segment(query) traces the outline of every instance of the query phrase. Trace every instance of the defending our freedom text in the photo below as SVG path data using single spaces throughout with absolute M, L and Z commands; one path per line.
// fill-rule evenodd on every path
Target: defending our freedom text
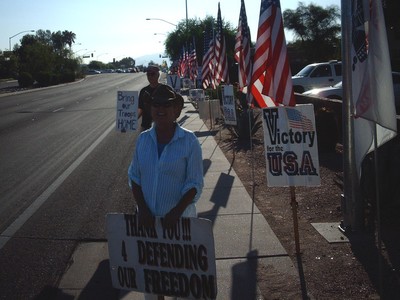
M 202 224 L 209 226 L 208 220 L 187 218 L 181 218 L 174 228 L 164 228 L 162 218 L 156 218 L 156 226 L 152 228 L 145 228 L 138 225 L 137 215 L 125 215 L 109 214 L 108 227 L 118 224 L 120 239 L 109 238 L 109 246 L 111 270 L 114 286 L 123 289 L 135 290 L 147 293 L 195 299 L 215 299 L 217 293 L 215 267 L 214 240 L 204 239 L 204 226 L 198 226 Z

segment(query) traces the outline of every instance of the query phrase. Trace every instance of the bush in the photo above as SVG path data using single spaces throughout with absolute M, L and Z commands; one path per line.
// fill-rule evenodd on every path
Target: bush
M 251 109 L 241 110 L 240 108 L 236 110 L 237 126 L 229 126 L 228 129 L 240 140 L 249 140 L 253 136 L 254 136 L 259 129 L 262 128 L 262 123 L 260 119 L 260 113 L 256 113 Z
M 64 83 L 70 82 L 74 82 L 76 78 L 75 77 L 75 72 L 73 71 L 67 71 L 63 73 L 62 72 L 60 79 L 61 82 Z
M 51 79 L 51 85 L 57 85 L 61 83 L 61 74 L 57 73 L 54 74 L 53 72 Z
M 48 86 L 52 84 L 52 74 L 50 72 L 46 71 L 40 71 L 37 76 L 36 80 L 40 86 L 44 86 L 42 87 Z
M 34 81 L 34 80 L 31 74 L 27 72 L 21 72 L 18 78 L 18 82 L 20 87 L 29 87 L 33 85 Z

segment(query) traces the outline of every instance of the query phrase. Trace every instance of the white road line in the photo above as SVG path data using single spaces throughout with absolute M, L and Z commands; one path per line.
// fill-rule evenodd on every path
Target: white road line
M 62 106 L 61 108 L 59 108 L 55 110 L 53 110 L 53 113 L 60 111 L 64 109 Z
M 100 143 L 111 131 L 115 129 L 115 123 L 113 123 L 92 145 L 65 170 L 35 201 L 3 232 L 0 235 L 0 251 L 5 245 L 14 235 L 25 223 L 45 202 L 51 195 L 64 181 L 85 159 Z

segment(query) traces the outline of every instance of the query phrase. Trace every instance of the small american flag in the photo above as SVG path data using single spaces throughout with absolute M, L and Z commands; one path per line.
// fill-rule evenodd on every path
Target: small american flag
M 197 77 L 197 66 L 198 68 L 197 60 L 197 56 L 196 51 L 195 44 L 194 42 L 191 46 L 191 49 L 189 57 L 189 75 L 190 79 L 195 80 Z M 193 36 L 193 40 L 195 43 L 195 40 Z
M 215 41 L 215 66 L 216 70 L 215 79 L 217 85 L 222 82 L 229 83 L 228 66 L 227 58 L 226 53 L 226 45 L 225 38 L 223 34 L 222 22 L 220 6 L 218 2 L 217 30 Z
M 253 61 L 253 69 L 251 81 L 251 92 L 258 106 L 263 107 L 276 106 L 277 102 L 285 105 L 294 106 L 295 101 L 292 84 L 291 73 L 287 56 L 286 43 L 284 35 L 282 17 L 279 0 L 261 0 L 261 6 L 256 45 Z
M 246 12 L 244 0 L 241 0 L 241 6 L 239 19 L 238 30 L 236 35 L 235 52 L 235 59 L 238 63 L 239 67 L 239 87 L 242 88 L 249 85 L 249 83 L 251 76 L 251 60 L 250 43 L 251 39 L 250 36 L 250 32 L 247 21 L 247 17 Z
M 300 129 L 307 132 L 314 131 L 314 127 L 311 120 L 309 119 L 296 109 L 292 108 L 287 108 L 286 110 L 289 123 L 289 126 L 294 129 Z

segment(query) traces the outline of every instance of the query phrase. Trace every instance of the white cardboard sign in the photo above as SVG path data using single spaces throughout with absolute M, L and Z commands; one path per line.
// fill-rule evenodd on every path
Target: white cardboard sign
M 107 233 L 110 263 L 110 268 L 113 286 L 119 289 L 132 290 L 140 292 L 192 299 L 215 299 L 217 294 L 216 271 L 214 241 L 212 229 L 212 221 L 198 218 L 181 218 L 174 229 L 165 229 L 162 224 L 162 218 L 156 216 L 156 224 L 154 229 L 147 230 L 138 225 L 137 215 L 121 214 L 107 214 Z
M 231 85 L 226 85 L 228 86 L 224 86 L 223 93 L 223 108 L 224 114 L 225 124 L 230 125 L 237 125 L 236 111 L 236 107 L 235 102 L 233 91 L 233 86 Z
M 137 115 L 138 107 L 138 95 L 139 95 L 138 91 L 117 91 L 117 103 L 116 126 L 116 130 L 123 132 L 129 131 L 133 131 L 137 130 L 138 126 L 138 113 Z
M 313 105 L 311 104 L 306 104 L 293 107 L 272 107 L 263 109 L 263 115 L 264 141 L 267 171 L 267 180 L 268 186 L 274 187 L 281 186 L 316 186 L 320 185 L 319 163 L 318 152 L 317 137 Z
M 180 91 L 181 87 L 181 80 L 179 76 L 177 75 L 167 75 L 167 84 L 173 88 L 176 92 Z

